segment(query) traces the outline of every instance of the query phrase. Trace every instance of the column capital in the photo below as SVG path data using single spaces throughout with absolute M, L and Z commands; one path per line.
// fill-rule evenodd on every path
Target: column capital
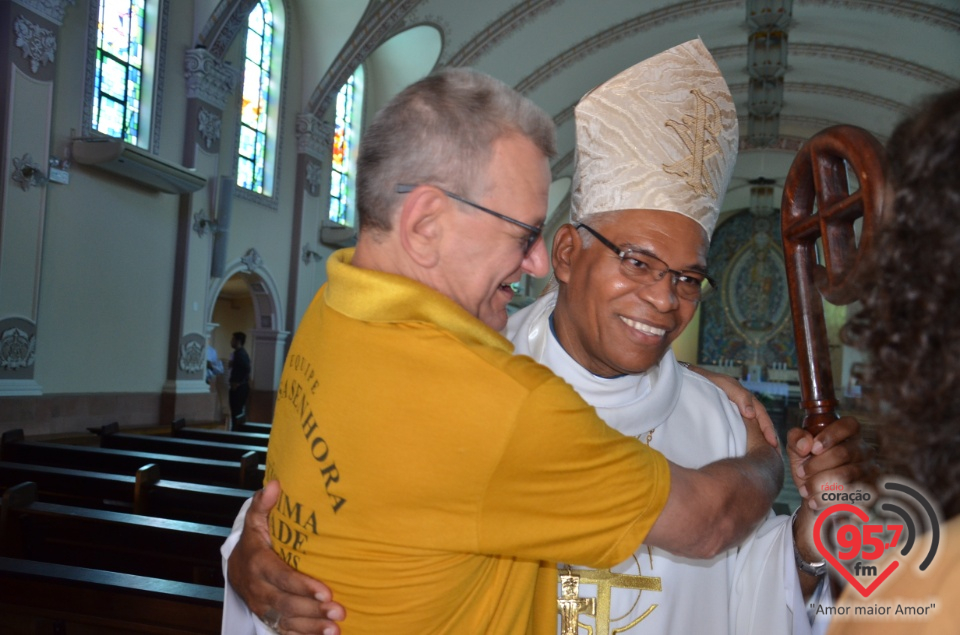
M 18 4 L 40 16 L 49 20 L 58 26 L 62 26 L 67 5 L 74 5 L 77 0 L 13 0 L 14 4 Z
M 185 51 L 184 65 L 187 88 L 187 97 L 200 99 L 221 110 L 225 108 L 227 98 L 231 95 L 239 77 L 239 71 L 228 64 L 218 59 L 204 48 L 196 48 Z
M 308 155 L 322 161 L 330 156 L 332 149 L 334 127 L 332 123 L 323 121 L 312 113 L 298 114 L 296 122 L 296 133 L 299 153 Z

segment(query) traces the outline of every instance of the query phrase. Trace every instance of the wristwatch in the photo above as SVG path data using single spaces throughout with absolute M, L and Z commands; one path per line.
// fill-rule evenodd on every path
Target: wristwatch
M 806 561 L 800 552 L 797 545 L 795 524 L 799 510 L 799 506 L 792 515 L 791 524 L 793 530 L 794 540 L 794 553 L 797 566 L 799 570 L 812 576 L 818 577 L 823 576 L 826 572 L 826 561 L 823 561 L 811 563 Z

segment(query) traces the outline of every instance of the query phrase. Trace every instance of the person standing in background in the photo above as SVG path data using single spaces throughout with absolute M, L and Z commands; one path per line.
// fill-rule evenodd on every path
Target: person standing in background
M 249 394 L 249 382 L 251 371 L 250 357 L 244 347 L 246 337 L 243 332 L 236 332 L 232 334 L 231 345 L 234 350 L 230 360 L 229 389 L 229 402 L 231 414 L 231 429 L 246 420 L 246 404 Z
M 205 380 L 208 385 L 211 385 L 216 377 L 224 373 L 224 368 L 222 363 L 218 356 L 217 352 L 210 342 L 211 339 L 208 335 L 206 346 L 206 361 Z

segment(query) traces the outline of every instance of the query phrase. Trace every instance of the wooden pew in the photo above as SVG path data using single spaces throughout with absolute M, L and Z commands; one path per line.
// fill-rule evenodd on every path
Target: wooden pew
M 272 429 L 272 424 L 268 423 L 259 423 L 243 422 L 233 426 L 233 431 L 246 432 L 251 432 L 269 434 Z
M 171 437 L 229 443 L 251 445 L 267 447 L 270 434 L 247 432 L 241 432 L 207 429 L 191 428 L 186 426 L 185 422 L 181 419 L 173 422 L 171 426 Z
M 117 572 L 222 587 L 224 583 L 219 549 L 230 532 L 228 528 L 209 525 L 79 507 L 38 502 L 36 483 L 24 483 L 10 488 L 4 493 L 0 510 L 0 556 L 107 570 Z
M 264 471 L 258 463 L 258 455 L 254 452 L 247 452 L 237 461 L 224 461 L 146 452 L 43 442 L 25 441 L 22 429 L 5 431 L 0 439 L 0 460 L 83 470 L 125 474 L 132 474 L 145 465 L 154 464 L 158 466 L 163 476 L 170 479 L 255 490 L 262 486 Z
M 1 630 L 5 634 L 67 633 L 73 635 L 129 635 L 152 634 L 203 635 L 220 633 L 224 588 L 63 565 L 0 557 L 0 585 L 4 590 L 0 597 Z
M 266 455 L 266 447 L 262 446 L 233 444 L 219 442 L 139 434 L 127 434 L 119 432 L 119 425 L 115 422 L 98 428 L 93 428 L 89 430 L 100 437 L 100 447 L 106 448 L 180 455 L 206 459 L 230 461 L 241 460 L 243 456 L 251 452 L 255 453 L 258 464 L 264 464 Z
M 229 527 L 244 501 L 252 495 L 249 490 L 159 479 L 159 467 L 151 465 L 138 469 L 135 475 L 121 475 L 0 461 L 0 490 L 25 482 L 37 483 L 39 499 L 45 502 L 90 507 Z

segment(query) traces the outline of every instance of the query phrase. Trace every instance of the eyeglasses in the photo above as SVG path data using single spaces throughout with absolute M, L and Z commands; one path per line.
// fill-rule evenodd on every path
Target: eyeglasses
M 523 248 L 523 253 L 525 257 L 540 237 L 542 229 L 539 227 L 533 226 L 487 208 L 479 205 L 451 192 L 435 186 L 434 187 L 450 198 L 520 227 L 528 231 Z M 396 193 L 401 194 L 410 193 L 418 185 L 402 184 L 396 185 Z
M 628 278 L 643 286 L 651 285 L 663 279 L 668 273 L 672 275 L 671 281 L 679 297 L 689 301 L 698 302 L 716 286 L 714 280 L 704 272 L 686 270 L 680 271 L 669 268 L 664 262 L 652 254 L 643 251 L 630 249 L 624 251 L 617 247 L 614 243 L 586 224 L 578 223 L 576 229 L 584 228 L 620 258 L 621 272 Z

